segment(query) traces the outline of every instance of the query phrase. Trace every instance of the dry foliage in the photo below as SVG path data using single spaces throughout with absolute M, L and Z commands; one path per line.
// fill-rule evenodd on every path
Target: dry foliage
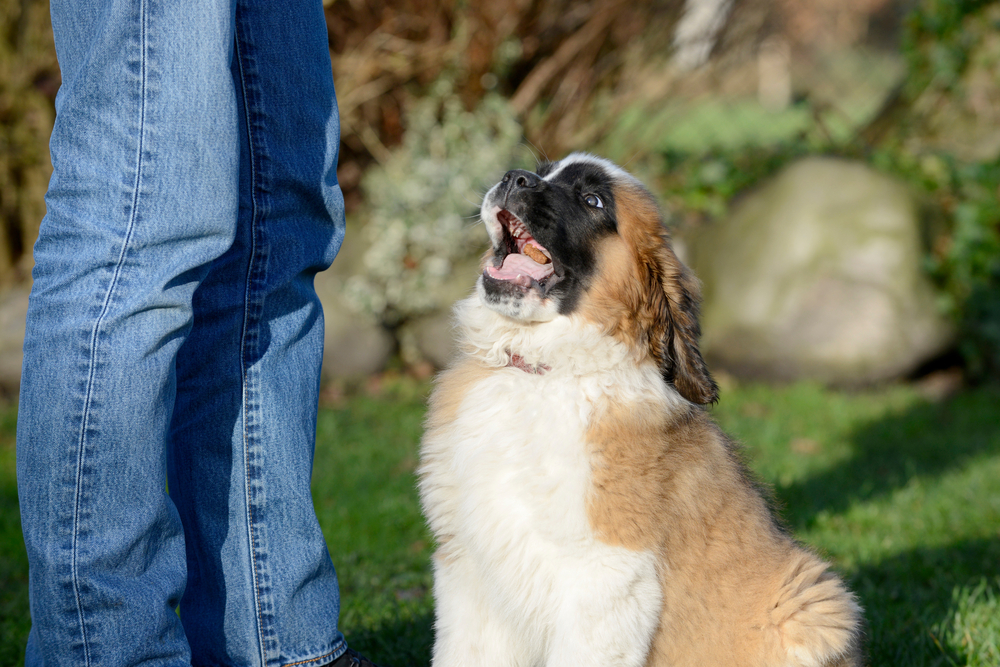
M 648 3 L 605 0 L 582 3 L 565 0 L 476 0 L 460 3 L 450 0 L 408 0 L 400 3 L 381 0 L 335 0 L 326 7 L 343 130 L 342 185 L 350 192 L 360 180 L 361 173 L 371 160 L 385 161 L 389 149 L 400 142 L 405 129 L 402 121 L 409 96 L 419 94 L 422 87 L 447 72 L 457 83 L 457 91 L 467 108 L 473 107 L 487 90 L 496 90 L 510 99 L 516 113 L 525 121 L 528 137 L 544 151 L 554 153 L 574 144 L 585 114 L 597 88 L 617 85 L 624 64 L 644 47 L 668 52 L 673 26 L 683 9 L 683 0 L 659 0 Z
M 59 79 L 46 2 L 2 0 L 0 4 L 0 288 L 26 279 L 31 269 L 31 250 L 44 210 L 43 197 L 51 170 L 47 147 L 54 116 L 53 102 Z
M 906 0 L 811 0 L 807 2 L 756 0 L 699 0 L 699 4 L 731 7 L 714 43 L 710 65 L 688 73 L 668 66 L 678 22 L 685 12 L 686 0 L 653 0 L 641 3 L 612 0 L 324 0 L 342 121 L 343 148 L 339 175 L 350 208 L 359 204 L 361 175 L 372 161 L 385 162 L 391 149 L 402 142 L 409 99 L 422 96 L 432 82 L 446 74 L 468 110 L 476 106 L 488 90 L 509 99 L 525 128 L 527 139 L 543 153 L 555 157 L 569 149 L 592 147 L 620 111 L 637 101 L 664 100 L 669 96 L 755 85 L 755 47 L 770 33 L 813 35 L 831 15 L 852 40 L 870 13 L 904 5 Z M 0 283 L 16 280 L 26 269 L 25 250 L 33 243 L 49 168 L 45 153 L 58 77 L 45 2 L 38 0 L 0 0 L 0 186 L 0 213 L 5 233 L 0 240 Z
M 327 16 L 344 133 L 341 181 L 348 191 L 356 185 L 365 166 L 373 159 L 382 161 L 402 137 L 407 99 L 446 71 L 458 85 L 458 92 L 467 108 L 473 108 L 486 90 L 495 90 L 508 98 L 525 127 L 527 138 L 539 149 L 554 156 L 572 148 L 586 147 L 601 136 L 609 119 L 638 100 L 659 102 L 675 95 L 690 96 L 704 93 L 756 95 L 758 46 L 769 36 L 777 35 L 791 46 L 793 59 L 809 59 L 814 48 L 843 47 L 865 40 L 872 25 L 889 19 L 897 23 L 904 0 L 778 0 L 655 0 L 639 3 L 616 0 L 577 2 L 570 0 L 402 0 L 327 0 Z M 722 26 L 712 35 L 709 66 L 693 70 L 670 63 L 680 22 L 692 7 L 719 14 Z

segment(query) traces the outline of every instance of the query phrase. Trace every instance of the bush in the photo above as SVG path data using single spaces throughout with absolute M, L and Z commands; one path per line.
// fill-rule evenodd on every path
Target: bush
M 396 328 L 411 318 L 449 304 L 442 303 L 442 288 L 449 279 L 456 264 L 482 250 L 487 237 L 478 224 L 478 204 L 485 191 L 515 162 L 522 135 L 520 127 L 506 102 L 497 95 L 487 95 L 473 111 L 466 111 L 447 77 L 432 85 L 429 95 L 414 101 L 406 116 L 407 131 L 402 144 L 383 162 L 366 171 L 362 184 L 368 204 L 364 233 L 371 246 L 364 256 L 363 271 L 347 281 L 347 298 L 360 311 L 370 315 L 389 328 Z
M 920 187 L 946 216 L 946 227 L 934 242 L 929 257 L 929 268 L 947 295 L 946 306 L 959 323 L 960 332 L 959 347 L 972 379 L 1000 379 L 1000 158 L 1000 148 L 982 140 L 1000 119 L 992 105 L 982 101 L 1000 98 L 1000 81 L 996 76 L 1000 63 L 1000 5 L 980 0 L 926 0 L 907 18 L 904 48 L 909 64 L 908 90 L 909 114 L 902 132 L 889 143 L 885 162 Z M 958 129 L 965 126 L 972 128 L 971 133 Z

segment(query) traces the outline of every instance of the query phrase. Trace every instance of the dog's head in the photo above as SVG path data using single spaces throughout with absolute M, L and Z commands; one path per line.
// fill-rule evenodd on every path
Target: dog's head
M 493 243 L 476 288 L 483 303 L 504 316 L 527 323 L 548 321 L 560 316 L 578 316 L 597 325 L 659 366 L 661 374 L 688 400 L 702 405 L 716 400 L 717 389 L 698 350 L 698 283 L 672 251 L 659 209 L 651 194 L 633 177 L 611 162 L 587 154 L 573 154 L 558 162 L 543 164 L 536 173 L 513 169 L 485 195 L 480 213 Z

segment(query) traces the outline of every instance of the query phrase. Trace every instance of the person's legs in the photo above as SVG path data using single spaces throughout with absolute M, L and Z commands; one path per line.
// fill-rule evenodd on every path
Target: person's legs
M 175 610 L 186 581 L 184 539 L 177 512 L 165 492 L 165 452 L 175 393 L 174 359 L 192 323 L 192 294 L 213 261 L 232 245 L 238 209 L 238 147 L 236 99 L 230 68 L 233 45 L 233 11 L 229 2 L 151 3 L 144 0 L 52 0 L 51 12 L 63 82 L 57 98 L 57 118 L 51 141 L 54 170 L 47 198 L 48 209 L 35 248 L 34 282 L 28 316 L 18 429 L 18 480 L 23 529 L 29 558 L 32 628 L 26 653 L 26 665 L 190 665 L 190 651 Z
M 346 649 L 337 625 L 339 606 L 337 579 L 311 502 L 310 484 L 323 338 L 322 312 L 313 287 L 313 276 L 331 263 L 343 237 L 343 206 L 335 174 L 339 135 L 324 17 L 319 0 L 300 3 L 238 2 L 236 17 L 236 43 L 232 71 L 238 99 L 241 151 L 239 227 L 233 247 L 217 261 L 194 295 L 195 324 L 177 358 L 178 392 L 171 433 L 168 488 L 179 510 L 187 538 L 189 583 L 181 604 L 181 616 L 191 646 L 193 665 L 318 665 L 332 660 Z

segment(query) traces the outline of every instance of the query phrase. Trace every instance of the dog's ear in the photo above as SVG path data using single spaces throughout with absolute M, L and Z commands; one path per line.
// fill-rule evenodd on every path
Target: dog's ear
M 659 338 L 660 355 L 658 360 L 663 377 L 675 387 L 682 396 L 693 403 L 702 404 L 714 403 L 718 397 L 718 388 L 711 376 L 699 350 L 700 328 L 698 320 L 700 293 L 698 281 L 676 256 L 670 246 L 665 229 L 662 233 L 663 244 L 658 254 L 657 286 L 663 297 L 659 305 L 662 310 L 658 319 L 654 335 Z
M 619 191 L 619 233 L 632 248 L 638 263 L 639 279 L 642 288 L 637 305 L 638 323 L 650 354 L 658 364 L 665 381 L 670 382 L 685 399 L 698 404 L 708 404 L 717 400 L 718 390 L 699 351 L 700 328 L 698 321 L 700 290 L 697 280 L 672 251 L 668 232 L 656 203 L 651 194 L 643 188 L 634 185 Z

